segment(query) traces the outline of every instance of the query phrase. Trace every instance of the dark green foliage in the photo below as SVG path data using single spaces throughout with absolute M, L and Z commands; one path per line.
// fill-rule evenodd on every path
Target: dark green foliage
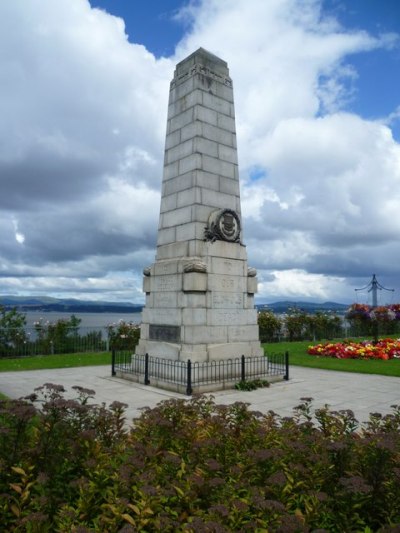
M 260 340 L 262 343 L 267 342 L 273 342 L 279 340 L 281 333 L 282 327 L 282 323 L 280 319 L 271 311 L 262 311 L 258 313 L 258 321 Z
M 286 338 L 290 341 L 309 340 L 332 339 L 336 337 L 340 337 L 343 333 L 342 328 L 342 323 L 340 317 L 331 313 L 317 312 L 314 314 L 308 314 L 302 310 L 297 308 L 291 308 L 287 314 L 280 317 L 276 315 L 271 311 L 261 311 L 258 315 L 258 323 L 261 343 L 279 341 L 282 337 Z
M 34 324 L 35 334 L 31 339 L 25 328 L 26 322 L 26 317 L 14 309 L 7 312 L 0 307 L 0 355 L 8 357 L 16 356 L 43 355 L 73 353 L 92 351 L 106 351 L 107 343 L 103 340 L 101 331 L 90 331 L 84 335 L 80 334 L 80 319 L 73 315 L 68 319 L 59 319 L 54 322 L 45 321 L 42 317 Z
M 333 412 L 326 407 L 313 412 L 310 398 L 302 398 L 291 418 L 282 418 L 272 412 L 265 415 L 249 411 L 246 404 L 216 405 L 211 397 L 200 396 L 191 400 L 167 400 L 153 409 L 145 408 L 129 433 L 124 427 L 124 405 L 116 402 L 107 408 L 90 404 L 94 392 L 77 387 L 77 400 L 64 399 L 63 387 L 46 383 L 27 401 L 5 402 L 1 403 L 0 462 L 0 522 L 4 531 L 15 532 L 154 532 L 230 532 L 234 531 L 269 532 L 354 531 L 383 533 L 400 524 L 400 406 L 394 406 L 392 415 L 373 414 L 365 426 L 360 428 L 351 411 Z M 41 409 L 34 408 L 40 398 Z
M 34 325 L 38 340 L 36 344 L 39 351 L 39 353 L 45 354 L 56 353 L 74 353 L 77 339 L 79 338 L 79 327 L 81 320 L 74 315 L 73 315 L 68 319 L 60 319 L 53 323 L 39 319 Z
M 27 339 L 25 331 L 26 320 L 25 315 L 18 312 L 15 308 L 7 312 L 3 306 L 0 306 L 0 355 L 6 354 L 10 352 L 14 353 L 23 346 Z
M 268 381 L 260 379 L 254 379 L 256 380 L 245 381 L 241 381 L 235 384 L 235 389 L 245 391 L 249 391 L 254 390 L 258 388 L 262 388 L 269 387 L 270 385 Z
M 140 335 L 140 327 L 138 324 L 124 321 L 120 321 L 116 324 L 108 325 L 108 333 L 110 344 L 110 349 L 121 350 L 133 350 L 136 346 L 139 341 Z

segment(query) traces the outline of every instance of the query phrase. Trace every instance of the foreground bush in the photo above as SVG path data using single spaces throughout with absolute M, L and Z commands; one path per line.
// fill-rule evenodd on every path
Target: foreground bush
M 281 418 L 273 412 L 264 415 L 249 411 L 245 403 L 222 406 L 216 405 L 211 397 L 199 397 L 190 401 L 169 400 L 152 409 L 146 408 L 129 432 L 124 428 L 123 404 L 115 402 L 108 408 L 89 404 L 93 391 L 76 387 L 77 400 L 64 399 L 62 386 L 45 384 L 27 401 L 3 402 L 1 409 L 0 458 L 0 520 L 3 530 L 13 532 L 172 532 L 179 531 L 194 532 L 262 531 L 267 532 L 348 531 L 398 531 L 400 520 L 400 407 L 395 405 L 392 415 L 373 414 L 365 427 L 360 428 L 351 411 L 331 412 L 327 407 L 311 413 L 311 399 L 303 399 L 291 418 Z M 41 410 L 33 406 L 41 399 Z

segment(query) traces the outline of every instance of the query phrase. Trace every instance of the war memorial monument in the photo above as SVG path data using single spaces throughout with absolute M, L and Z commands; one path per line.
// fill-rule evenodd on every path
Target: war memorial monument
M 162 387 L 162 374 L 168 373 L 166 362 L 175 361 L 202 365 L 203 372 L 207 372 L 207 365 L 242 357 L 260 360 L 264 353 L 260 343 L 254 296 L 257 290 L 256 270 L 248 266 L 246 248 L 243 241 L 233 90 L 227 63 L 204 49 L 200 48 L 177 65 L 170 87 L 164 166 L 156 256 L 154 264 L 144 269 L 143 289 L 147 297 L 142 316 L 141 335 L 132 364 L 138 371 L 145 354 L 158 362 L 158 376 L 150 382 Z M 238 380 L 240 369 L 231 367 L 230 378 Z

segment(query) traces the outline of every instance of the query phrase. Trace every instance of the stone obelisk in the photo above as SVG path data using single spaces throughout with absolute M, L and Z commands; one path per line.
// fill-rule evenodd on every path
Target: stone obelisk
M 255 269 L 248 268 L 246 249 L 243 242 L 233 91 L 227 63 L 201 48 L 177 65 L 170 88 L 164 167 L 156 259 L 154 264 L 144 270 L 144 289 L 146 301 L 142 316 L 141 337 L 136 353 L 176 360 L 202 362 L 245 356 L 258 356 L 264 354 L 260 344 L 254 298 L 257 286 Z

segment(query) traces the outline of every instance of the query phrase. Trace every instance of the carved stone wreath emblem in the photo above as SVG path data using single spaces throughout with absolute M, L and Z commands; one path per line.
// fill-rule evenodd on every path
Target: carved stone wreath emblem
M 240 234 L 241 228 L 239 216 L 234 210 L 228 209 L 224 209 L 212 213 L 209 218 L 209 222 L 205 229 L 205 240 L 209 240 L 213 242 L 217 240 L 221 240 L 231 242 L 240 242 Z

